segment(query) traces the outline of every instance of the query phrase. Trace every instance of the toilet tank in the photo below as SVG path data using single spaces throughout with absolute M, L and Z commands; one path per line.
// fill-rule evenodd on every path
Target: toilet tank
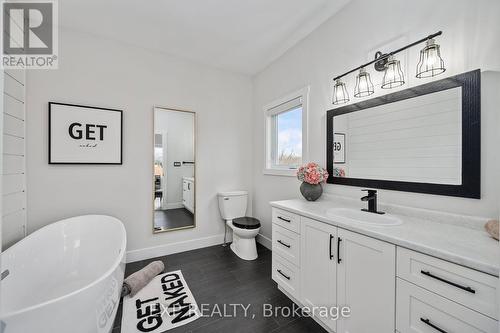
M 218 197 L 219 207 L 221 215 L 224 220 L 231 220 L 240 217 L 244 217 L 246 213 L 247 205 L 248 193 L 245 191 L 233 191 L 229 192 L 222 192 L 218 193 Z

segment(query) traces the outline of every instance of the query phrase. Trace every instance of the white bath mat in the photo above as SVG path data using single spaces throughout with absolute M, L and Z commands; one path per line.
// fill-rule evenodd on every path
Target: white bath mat
M 121 329 L 121 333 L 158 333 L 166 331 L 193 321 L 200 317 L 200 312 L 195 300 L 180 270 L 159 275 L 133 297 L 126 296 L 123 300 L 123 311 Z

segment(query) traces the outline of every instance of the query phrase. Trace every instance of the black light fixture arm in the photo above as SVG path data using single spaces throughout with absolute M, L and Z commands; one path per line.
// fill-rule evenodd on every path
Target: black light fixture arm
M 419 40 L 398 49 L 389 53 L 383 55 L 369 62 L 351 70 L 343 74 L 338 76 L 333 79 L 335 81 L 347 75 L 360 70 L 360 69 L 368 66 L 374 63 L 385 59 L 392 55 L 394 55 L 402 51 L 419 44 L 435 37 L 442 35 L 442 31 L 439 31 Z

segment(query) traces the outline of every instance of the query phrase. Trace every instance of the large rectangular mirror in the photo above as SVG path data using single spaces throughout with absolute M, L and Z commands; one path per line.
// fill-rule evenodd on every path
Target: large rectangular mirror
M 464 197 L 479 198 L 480 192 L 480 71 L 473 71 L 369 100 L 328 111 L 328 155 L 329 183 Z
M 196 183 L 196 169 L 195 158 L 196 154 L 195 141 L 196 117 L 195 112 L 158 107 L 154 107 L 154 136 L 152 145 L 154 152 L 153 187 L 154 191 L 153 198 L 153 229 L 155 233 L 195 227 L 195 219 L 196 197 L 195 193 Z

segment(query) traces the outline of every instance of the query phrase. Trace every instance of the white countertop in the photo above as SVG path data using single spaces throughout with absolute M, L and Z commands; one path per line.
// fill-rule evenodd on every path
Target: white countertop
M 381 226 L 366 224 L 343 218 L 334 218 L 326 214 L 328 209 L 342 207 L 360 209 L 362 205 L 350 205 L 345 202 L 337 203 L 333 200 L 321 199 L 315 202 L 309 202 L 303 199 L 298 199 L 270 202 L 271 206 L 282 209 L 326 223 L 388 242 L 477 270 L 493 275 L 498 276 L 500 269 L 500 250 L 499 243 L 488 235 L 486 231 L 471 228 L 464 226 L 439 222 L 408 216 L 389 214 L 398 217 L 404 222 L 400 225 L 390 226 Z

